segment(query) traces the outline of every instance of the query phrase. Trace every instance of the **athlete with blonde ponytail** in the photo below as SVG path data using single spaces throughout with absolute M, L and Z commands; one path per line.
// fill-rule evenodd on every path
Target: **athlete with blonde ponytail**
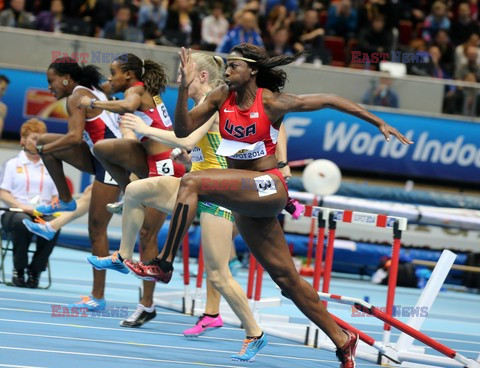
M 208 295 L 205 313 L 194 327 L 183 332 L 187 336 L 199 336 L 209 329 L 217 328 L 222 326 L 219 310 L 220 292 L 241 321 L 247 336 L 242 350 L 231 357 L 236 360 L 251 360 L 268 343 L 265 335 L 257 324 L 249 307 L 245 293 L 232 276 L 228 267 L 233 228 L 233 218 L 230 211 L 211 203 L 204 202 L 199 205 L 197 213 L 200 218 L 203 252 L 207 274 L 207 283 Z M 109 257 L 88 257 L 89 262 L 97 269 L 115 269 L 122 272 L 126 268 L 122 262 L 132 258 L 136 237 L 146 216 L 144 208 L 152 207 L 163 212 L 172 212 L 180 183 L 180 178 L 164 176 L 135 181 L 129 184 L 125 192 L 122 222 L 122 237 L 120 250 Z M 215 168 L 226 168 L 226 160 L 222 157 L 214 154 L 220 143 L 218 115 L 213 116 L 207 123 L 186 138 L 177 138 L 174 133 L 149 127 L 139 118 L 132 114 L 126 114 L 122 119 L 122 126 L 133 130 L 138 134 L 145 135 L 152 140 L 191 151 L 192 171 L 205 170 Z M 223 59 L 200 53 L 193 53 L 192 57 L 196 69 L 194 81 L 189 87 L 188 94 L 197 104 L 201 103 L 211 90 L 223 82 Z M 144 322 L 135 324 L 139 326 L 148 320 L 148 312 L 140 311 L 136 319 Z M 245 349 L 254 340 L 258 341 L 255 351 Z M 160 257 L 165 256 L 167 261 L 169 255 L 162 250 Z M 212 290 L 212 286 L 218 291 Z

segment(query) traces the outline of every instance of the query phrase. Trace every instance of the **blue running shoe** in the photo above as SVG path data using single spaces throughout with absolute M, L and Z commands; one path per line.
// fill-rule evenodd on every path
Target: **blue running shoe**
M 242 267 L 242 263 L 236 257 L 229 261 L 229 268 L 232 275 L 232 276 L 236 276 Z
M 237 354 L 231 355 L 232 360 L 246 362 L 250 362 L 254 360 L 257 353 L 269 343 L 264 332 L 260 337 L 256 338 L 245 339 L 241 351 Z
M 127 275 L 130 271 L 123 263 L 119 258 L 118 251 L 109 256 L 105 257 L 91 256 L 87 257 L 87 260 L 95 269 L 100 270 L 110 269 L 118 271 Z
M 37 223 L 32 221 L 28 219 L 23 219 L 22 221 L 26 228 L 31 232 L 47 240 L 51 240 L 55 237 L 56 232 L 51 226 L 48 222 L 42 223 Z
M 106 302 L 105 299 L 97 299 L 90 295 L 91 296 L 85 297 L 83 297 L 82 300 L 76 303 L 69 304 L 67 307 L 70 308 L 86 309 L 89 311 L 100 311 L 104 310 L 106 306 Z
M 72 199 L 73 200 L 67 203 L 57 198 L 56 199 L 52 201 L 50 205 L 42 205 L 38 206 L 35 210 L 40 213 L 44 215 L 52 215 L 53 213 L 60 212 L 71 212 L 75 211 L 77 207 L 76 202 L 76 201 Z

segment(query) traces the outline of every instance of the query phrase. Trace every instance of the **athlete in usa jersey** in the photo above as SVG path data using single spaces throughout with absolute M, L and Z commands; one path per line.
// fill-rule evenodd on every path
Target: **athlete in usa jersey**
M 178 92 L 174 131 L 178 137 L 186 136 L 206 122 L 216 113 L 220 113 L 220 130 L 223 139 L 232 141 L 224 148 L 216 151 L 227 156 L 229 169 L 216 169 L 187 173 L 181 182 L 165 246 L 174 254 L 194 219 L 199 200 L 213 202 L 232 211 L 239 231 L 253 254 L 283 291 L 337 346 L 337 356 L 341 362 L 340 368 L 355 368 L 355 351 L 359 335 L 341 329 L 326 310 L 313 287 L 300 277 L 294 265 L 277 216 L 286 204 L 288 196 L 286 186 L 282 185 L 273 148 L 275 139 L 270 129 L 278 129 L 286 113 L 310 111 L 328 107 L 352 114 L 376 126 L 388 138 L 392 134 L 405 144 L 413 143 L 395 129 L 357 104 L 337 96 L 317 94 L 299 96 L 280 92 L 285 85 L 286 72 L 274 68 L 293 62 L 298 56 L 279 56 L 270 58 L 264 49 L 245 42 L 234 47 L 228 56 L 225 77 L 226 86 L 221 86 L 212 91 L 201 104 L 189 111 L 187 102 L 188 88 L 195 78 L 190 52 L 184 49 L 180 52 L 182 79 Z M 222 183 L 222 190 L 217 186 L 203 186 L 205 180 Z M 252 341 L 245 348 L 254 350 L 258 341 Z M 168 272 L 166 266 L 160 263 L 158 267 L 164 272 Z M 251 153 L 251 157 L 238 156 Z M 235 115 L 229 119 L 230 110 Z

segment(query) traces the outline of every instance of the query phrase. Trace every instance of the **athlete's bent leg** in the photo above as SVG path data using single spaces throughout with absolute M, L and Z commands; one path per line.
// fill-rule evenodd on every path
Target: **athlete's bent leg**
M 112 216 L 106 209 L 106 204 L 111 202 L 118 198 L 120 191 L 119 187 L 105 184 L 95 180 L 92 187 L 92 192 L 89 210 L 88 230 L 92 248 L 92 254 L 96 256 L 103 257 L 108 256 L 109 252 L 109 245 L 107 235 L 107 226 Z M 92 296 L 98 299 L 102 299 L 104 295 L 105 279 L 105 271 L 100 271 L 93 268 L 93 283 Z
M 202 212 L 200 218 L 203 252 L 207 274 L 207 278 L 225 299 L 242 323 L 246 331 L 246 336 L 259 336 L 263 332 L 257 324 L 249 307 L 247 298 L 243 290 L 238 283 L 232 276 L 229 269 L 228 264 L 230 253 L 229 245 L 231 240 L 233 226 L 232 222 L 226 219 Z

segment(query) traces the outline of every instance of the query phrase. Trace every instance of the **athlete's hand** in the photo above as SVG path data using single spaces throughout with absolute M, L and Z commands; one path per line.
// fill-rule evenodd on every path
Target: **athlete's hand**
M 77 105 L 78 108 L 87 107 L 85 108 L 90 108 L 91 106 L 91 101 L 92 99 L 87 96 L 82 96 L 78 102 Z
M 191 161 L 190 156 L 186 150 L 178 148 L 176 148 L 171 152 L 170 157 L 171 159 L 180 163 L 186 166 L 190 165 Z
M 37 149 L 36 148 L 36 141 L 35 141 L 31 139 L 27 139 L 24 146 L 23 145 L 23 150 L 28 153 L 33 155 L 37 155 L 38 153 Z
M 182 47 L 179 53 L 180 57 L 180 63 L 179 72 L 180 74 L 178 82 L 181 87 L 188 88 L 193 81 L 195 77 L 196 71 L 196 64 L 192 61 L 191 56 L 191 51 L 189 48 L 188 50 Z
M 291 178 L 292 176 L 290 168 L 288 165 L 285 166 L 279 169 L 282 174 L 283 175 L 286 182 L 288 182 Z
M 390 135 L 392 135 L 396 137 L 402 144 L 413 144 L 414 142 L 409 139 L 399 132 L 399 131 L 382 120 L 381 121 L 378 127 L 379 130 L 384 136 L 387 141 L 390 141 Z
M 120 123 L 123 129 L 124 128 L 130 129 L 139 134 L 144 135 L 146 134 L 148 129 L 148 125 L 139 117 L 131 113 L 126 113 L 121 117 L 121 121 Z

